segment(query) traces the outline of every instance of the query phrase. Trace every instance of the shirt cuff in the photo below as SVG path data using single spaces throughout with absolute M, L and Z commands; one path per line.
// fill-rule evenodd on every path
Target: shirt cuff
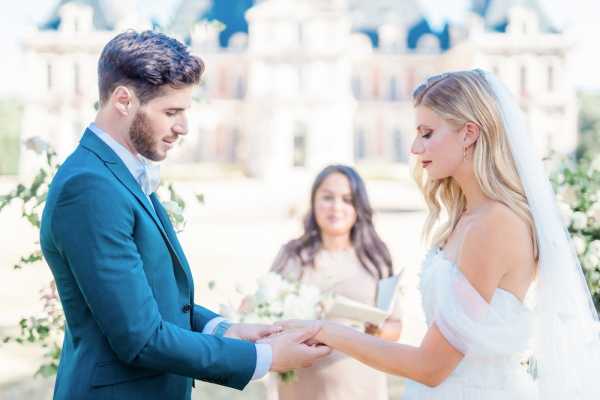
M 220 322 L 225 320 L 225 318 L 221 317 L 215 317 L 207 322 L 204 327 L 202 331 L 203 334 L 213 334 L 216 327 Z
M 256 352 L 257 356 L 256 363 L 256 367 L 253 375 L 251 380 L 255 380 L 263 378 L 269 371 L 271 367 L 272 363 L 272 349 L 270 344 L 256 344 Z

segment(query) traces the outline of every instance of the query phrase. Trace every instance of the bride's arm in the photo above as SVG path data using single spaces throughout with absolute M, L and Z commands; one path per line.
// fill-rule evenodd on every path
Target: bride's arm
M 429 386 L 437 386 L 454 370 L 464 356 L 450 345 L 437 328 L 435 324 L 431 326 L 419 347 L 389 342 L 373 336 L 363 334 L 353 329 L 332 322 L 320 321 L 321 329 L 315 339 L 372 367 L 387 373 L 406 377 Z
M 334 323 L 317 321 L 322 326 L 315 339 L 372 367 L 391 374 L 404 376 L 429 386 L 436 386 L 445 380 L 463 358 L 463 353 L 450 343 L 441 332 L 436 321 L 431 325 L 422 342 L 418 347 L 389 342 Z M 476 290 L 482 302 L 489 303 L 495 291 L 511 266 L 523 265 L 523 250 L 528 244 L 527 228 L 513 215 L 508 214 L 506 210 L 501 207 L 469 228 L 461 253 L 459 262 L 460 268 L 471 287 Z

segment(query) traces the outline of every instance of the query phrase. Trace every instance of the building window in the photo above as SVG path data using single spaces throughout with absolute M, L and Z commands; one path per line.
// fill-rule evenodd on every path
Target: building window
M 74 63 L 74 91 L 76 95 L 80 95 L 81 93 L 81 84 L 80 67 L 78 63 Z
M 239 161 L 239 151 L 241 140 L 241 132 L 239 128 L 235 127 L 232 131 L 230 140 L 229 153 L 228 162 L 235 163 Z
M 293 167 L 306 167 L 307 145 L 307 129 L 305 123 L 297 122 L 294 127 L 293 142 Z
M 547 68 L 547 88 L 548 92 L 553 92 L 554 90 L 554 67 L 551 65 L 550 64 Z
M 520 90 L 521 96 L 526 97 L 528 93 L 527 88 L 527 70 L 525 66 L 521 66 L 520 69 Z
M 403 135 L 401 129 L 396 128 L 392 131 L 393 151 L 393 161 L 397 162 L 406 163 L 408 160 L 408 152 L 406 147 L 404 135 Z
M 355 155 L 355 160 L 362 160 L 366 158 L 366 135 L 364 129 L 361 127 L 357 127 L 355 130 L 355 147 L 354 151 Z
M 362 83 L 360 77 L 356 76 L 352 78 L 352 91 L 354 96 L 357 100 L 361 99 L 362 93 L 361 94 L 362 88 Z
M 388 100 L 391 101 L 397 101 L 398 99 L 397 79 L 395 76 L 390 79 L 389 83 Z
M 380 72 L 378 68 L 374 68 L 372 72 L 372 98 L 377 100 L 380 96 Z
M 46 66 L 47 84 L 47 88 L 48 90 L 52 90 L 53 86 L 53 70 L 52 65 L 49 61 Z
M 240 76 L 236 81 L 236 86 L 235 95 L 237 99 L 242 99 L 245 97 L 246 87 L 246 83 L 244 77 Z
M 226 69 L 222 68 L 218 73 L 218 78 L 217 97 L 223 98 L 228 96 L 228 73 Z

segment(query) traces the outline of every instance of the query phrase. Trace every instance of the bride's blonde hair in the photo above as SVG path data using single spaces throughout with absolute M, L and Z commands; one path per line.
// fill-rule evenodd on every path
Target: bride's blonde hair
M 413 93 L 414 107 L 422 106 L 426 107 L 458 129 L 468 122 L 474 123 L 479 127 L 480 135 L 473 147 L 473 168 L 477 182 L 486 196 L 507 206 L 528 224 L 533 237 L 534 255 L 538 259 L 538 249 L 535 229 L 524 190 L 513 159 L 495 95 L 481 70 L 472 70 L 447 73 L 431 77 L 417 87 Z M 451 177 L 435 180 L 427 179 L 422 167 L 418 162 L 414 169 L 414 178 L 424 195 L 429 211 L 424 228 L 424 236 L 437 246 L 442 246 L 455 228 L 466 206 L 466 198 L 457 182 Z M 434 227 L 440 218 L 443 206 L 449 218 L 432 233 Z

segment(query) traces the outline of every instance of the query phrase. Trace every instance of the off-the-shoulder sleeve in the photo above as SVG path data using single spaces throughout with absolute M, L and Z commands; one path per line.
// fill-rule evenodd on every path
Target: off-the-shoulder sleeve
M 463 354 L 499 355 L 525 351 L 531 323 L 530 316 L 526 309 L 514 304 L 503 304 L 517 301 L 508 294 L 501 293 L 502 298 L 498 299 L 498 304 L 493 305 L 487 302 L 471 284 L 459 269 L 454 268 L 451 273 L 446 275 L 447 281 L 439 287 L 438 300 L 438 306 L 435 313 L 434 322 L 441 332 L 451 345 Z

